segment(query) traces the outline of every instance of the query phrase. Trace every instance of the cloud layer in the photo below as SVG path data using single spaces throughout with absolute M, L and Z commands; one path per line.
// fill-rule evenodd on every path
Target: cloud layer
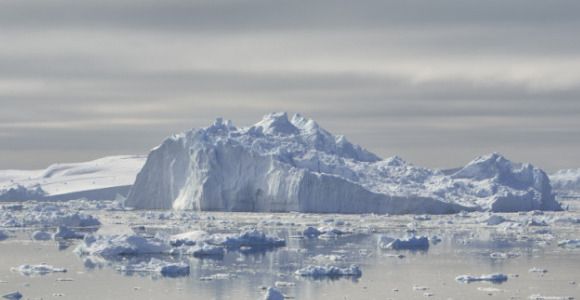
M 580 1 L 509 1 L 295 1 L 121 1 L 23 0 L 0 2 L 0 168 L 38 168 L 54 162 L 81 160 L 119 153 L 145 153 L 171 133 L 209 124 L 217 115 L 229 118 L 239 125 L 249 125 L 269 111 L 299 112 L 316 119 L 324 126 L 384 156 L 398 154 L 415 163 L 435 167 L 453 167 L 489 151 L 500 151 L 515 159 L 529 161 L 549 169 L 580 166 L 580 40 L 576 36 L 580 29 Z

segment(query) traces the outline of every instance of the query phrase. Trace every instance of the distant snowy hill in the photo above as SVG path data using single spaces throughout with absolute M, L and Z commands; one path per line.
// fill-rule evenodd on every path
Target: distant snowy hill
M 250 127 L 238 128 L 229 121 L 218 119 L 209 127 L 193 130 L 170 137 L 152 151 L 129 193 L 126 204 L 138 208 L 163 208 L 232 211 L 290 211 L 336 213 L 450 213 L 466 210 L 504 211 L 559 210 L 560 206 L 554 199 L 549 179 L 543 171 L 528 164 L 513 163 L 497 153 L 479 157 L 462 168 L 449 171 L 432 170 L 415 166 L 398 157 L 383 160 L 376 155 L 350 142 L 344 136 L 336 136 L 323 129 L 313 120 L 297 115 L 289 119 L 286 113 L 274 113 L 265 116 L 261 121 Z
M 550 175 L 551 182 L 554 189 L 561 193 L 566 194 L 580 194 L 580 169 L 566 169 L 564 170 L 560 170 Z
M 117 194 L 126 195 L 138 172 L 142 167 L 145 161 L 145 156 L 135 155 L 105 157 L 93 161 L 78 163 L 54 164 L 43 170 L 24 171 L 18 170 L 0 170 L 0 200 L 8 201 L 27 200 L 66 200 L 84 198 L 93 200 L 114 199 Z

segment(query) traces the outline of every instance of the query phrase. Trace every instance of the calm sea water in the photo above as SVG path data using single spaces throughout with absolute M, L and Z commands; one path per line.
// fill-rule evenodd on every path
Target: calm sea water
M 422 234 L 440 236 L 443 241 L 422 252 L 386 251 L 377 248 L 377 234 L 355 234 L 331 240 L 294 238 L 294 229 L 279 226 L 268 231 L 288 240 L 288 246 L 273 251 L 247 254 L 232 251 L 220 260 L 189 258 L 175 258 L 188 261 L 192 272 L 188 277 L 166 278 L 150 274 L 122 274 L 112 265 L 88 269 L 72 250 L 80 241 L 74 241 L 69 245 L 58 244 L 53 241 L 42 242 L 30 241 L 30 230 L 13 231 L 14 237 L 0 243 L 0 294 L 18 290 L 28 299 L 261 299 L 264 295 L 261 287 L 274 286 L 276 282 L 291 282 L 293 286 L 279 287 L 287 296 L 299 299 L 488 299 L 528 299 L 532 295 L 580 297 L 580 266 L 580 250 L 559 248 L 554 242 L 548 243 L 531 235 L 512 238 L 505 234 L 496 235 L 495 229 L 472 229 L 441 230 L 434 226 L 422 230 Z M 358 264 L 364 274 L 359 279 L 315 280 L 293 276 L 295 270 L 314 261 L 316 255 L 336 255 L 343 258 L 333 264 L 343 265 Z M 67 273 L 58 273 L 41 276 L 26 277 L 9 269 L 24 264 L 37 264 L 42 262 L 69 269 Z M 462 274 L 487 274 L 500 272 L 511 276 L 504 284 L 479 283 L 463 284 L 455 281 L 455 277 Z M 498 251 L 519 253 L 519 257 L 507 259 L 492 259 L 490 253 Z M 562 235 L 574 236 L 578 234 L 578 227 L 566 229 Z M 528 272 L 533 266 L 549 270 L 544 274 Z M 116 225 L 104 226 L 103 231 L 115 232 Z M 212 276 L 214 280 L 202 280 L 199 278 Z M 393 227 L 404 230 L 399 223 Z M 394 254 L 403 254 L 403 258 L 395 257 Z

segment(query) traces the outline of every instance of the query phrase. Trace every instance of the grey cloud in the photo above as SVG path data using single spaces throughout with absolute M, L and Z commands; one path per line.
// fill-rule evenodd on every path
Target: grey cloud
M 38 168 L 56 161 L 83 160 L 116 153 L 143 153 L 172 133 L 209 124 L 217 116 L 223 116 L 242 126 L 256 122 L 265 112 L 282 110 L 302 113 L 318 120 L 324 126 L 384 156 L 398 154 L 418 164 L 437 167 L 453 167 L 489 151 L 502 151 L 517 160 L 527 160 L 550 169 L 580 166 L 576 153 L 580 150 L 580 41 L 575 37 L 580 28 L 579 1 L 545 1 L 541 0 L 493 1 L 293 1 L 74 1 L 62 0 L 32 1 L 2 1 L 0 13 L 0 168 Z

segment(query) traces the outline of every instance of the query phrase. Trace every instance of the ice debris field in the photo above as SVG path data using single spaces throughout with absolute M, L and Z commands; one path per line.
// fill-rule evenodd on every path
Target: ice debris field
M 340 136 L 333 135 L 308 118 L 274 112 L 250 127 L 239 128 L 220 118 L 210 126 L 172 136 L 145 156 L 115 156 L 84 163 L 56 164 L 39 171 L 0 170 L 0 296 L 9 299 L 447 299 L 578 299 L 580 274 L 580 171 L 572 169 L 549 174 L 529 164 L 515 163 L 497 153 L 481 156 L 457 169 L 435 170 L 415 166 L 398 157 L 383 159 Z
M 563 201 L 572 209 L 553 212 L 536 211 L 515 213 L 471 212 L 441 215 L 344 214 L 208 212 L 126 209 L 115 201 L 75 200 L 55 203 L 30 201 L 3 204 L 0 210 L 0 222 L 4 238 L 0 243 L 3 255 L 0 265 L 0 292 L 7 295 L 17 292 L 30 299 L 120 299 L 140 299 L 144 295 L 157 299 L 279 299 L 280 295 L 298 299 L 357 299 L 465 299 L 466 295 L 474 299 L 572 299 L 578 297 L 580 274 L 576 268 L 580 263 L 580 199 Z M 92 296 L 83 294 L 95 286 L 101 286 Z

